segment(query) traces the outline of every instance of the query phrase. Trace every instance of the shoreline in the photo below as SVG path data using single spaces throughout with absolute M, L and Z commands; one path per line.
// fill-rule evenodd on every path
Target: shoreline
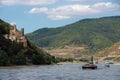
M 85 62 L 61 62 L 57 63 L 58 65 L 61 64 L 85 64 Z
M 19 69 L 24 68 L 35 67 L 44 66 L 48 66 L 59 65 L 72 64 L 87 64 L 84 62 L 60 62 L 56 64 L 46 65 L 18 65 L 6 66 L 0 66 L 0 69 Z M 120 62 L 116 62 L 114 63 L 112 64 L 114 65 L 120 65 Z M 101 64 L 105 64 L 103 63 L 98 63 Z
M 0 69 L 19 69 L 24 68 L 33 67 L 46 66 L 50 66 L 57 65 L 70 64 L 86 64 L 82 62 L 59 62 L 59 63 L 47 65 L 17 65 L 5 66 L 0 66 Z
M 0 69 L 18 69 L 30 67 L 40 66 L 38 65 L 14 65 L 10 66 L 0 66 Z
M 120 65 L 120 62 L 116 62 L 112 65 Z
M 46 66 L 52 66 L 52 64 L 50 65 L 19 65 L 7 66 L 0 66 L 0 69 L 15 69 L 28 68 L 33 67 Z

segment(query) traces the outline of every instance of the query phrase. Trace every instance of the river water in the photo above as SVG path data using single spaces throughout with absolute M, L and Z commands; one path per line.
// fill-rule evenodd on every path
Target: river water
M 120 65 L 110 65 L 110 67 L 109 68 L 105 67 L 103 66 L 105 65 L 98 65 L 98 69 L 94 70 L 82 70 L 81 66 L 83 65 L 77 64 L 64 64 L 62 65 L 57 65 L 41 66 L 33 66 L 29 67 L 17 68 L 0 68 L 0 80 L 120 80 Z

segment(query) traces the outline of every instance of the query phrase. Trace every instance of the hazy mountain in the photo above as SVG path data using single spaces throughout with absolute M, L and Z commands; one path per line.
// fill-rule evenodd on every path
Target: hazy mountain
M 110 17 L 95 18 L 89 19 L 84 19 L 68 25 L 56 28 L 46 28 L 40 29 L 31 33 L 27 34 L 27 36 L 29 39 L 30 40 L 36 44 L 41 47 L 45 47 L 60 48 L 67 46 L 65 45 L 71 46 L 69 45 L 79 46 L 86 45 L 90 49 L 91 53 L 95 53 L 95 52 L 103 49 L 119 41 L 120 41 L 120 16 L 112 16 Z

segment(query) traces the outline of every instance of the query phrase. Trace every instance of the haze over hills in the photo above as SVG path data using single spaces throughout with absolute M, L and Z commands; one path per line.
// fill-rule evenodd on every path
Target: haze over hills
M 46 28 L 40 29 L 31 33 L 27 34 L 27 36 L 29 39 L 30 40 L 36 44 L 41 47 L 45 47 L 60 48 L 64 48 L 66 46 L 86 46 L 90 53 L 96 53 L 98 51 L 102 50 L 107 47 L 108 47 L 117 42 L 120 41 L 120 16 L 113 16 L 109 17 L 105 17 L 93 19 L 84 19 L 68 25 L 62 27 L 54 28 Z

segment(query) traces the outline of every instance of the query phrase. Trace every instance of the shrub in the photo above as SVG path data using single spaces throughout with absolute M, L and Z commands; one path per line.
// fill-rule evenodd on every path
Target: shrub
M 44 55 L 42 54 L 34 54 L 32 58 L 32 63 L 37 65 L 40 64 L 44 64 Z
M 80 58 L 79 61 L 86 62 L 90 61 L 89 60 L 85 58 Z
M 111 60 L 115 58 L 116 57 L 108 57 L 104 58 L 104 60 Z
M 8 56 L 6 52 L 0 50 L 0 66 L 5 66 L 9 65 L 9 61 Z
M 17 65 L 25 65 L 26 63 L 26 59 L 25 55 L 21 54 L 23 53 L 18 53 L 17 55 L 13 57 L 11 63 Z

